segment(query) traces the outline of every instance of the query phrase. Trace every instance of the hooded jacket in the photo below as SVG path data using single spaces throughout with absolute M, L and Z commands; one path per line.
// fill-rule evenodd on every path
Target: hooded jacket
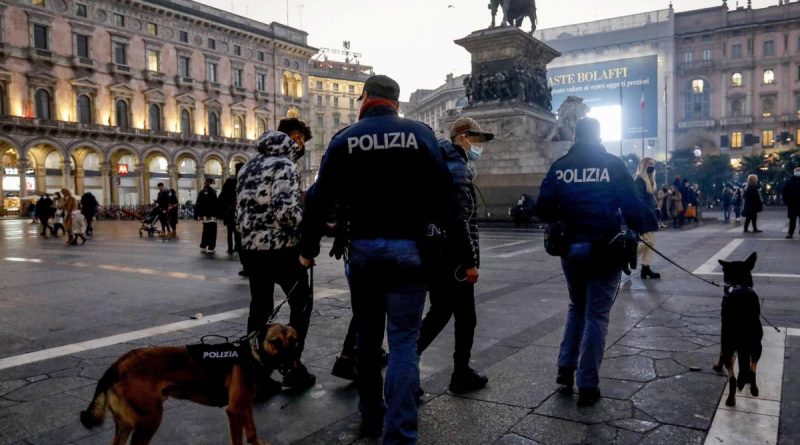
M 475 189 L 473 184 L 474 174 L 470 167 L 464 150 L 447 139 L 440 139 L 439 145 L 453 179 L 452 210 L 447 226 L 448 241 L 446 255 L 447 259 L 460 265 L 467 269 L 479 266 L 479 236 L 477 222 L 477 203 Z
M 242 236 L 242 247 L 246 250 L 277 250 L 297 245 L 300 237 L 299 227 L 302 220 L 300 177 L 294 162 L 302 155 L 302 150 L 287 134 L 272 130 L 261 137 L 258 144 L 259 153 L 244 165 L 237 176 L 236 192 L 238 205 L 237 220 Z

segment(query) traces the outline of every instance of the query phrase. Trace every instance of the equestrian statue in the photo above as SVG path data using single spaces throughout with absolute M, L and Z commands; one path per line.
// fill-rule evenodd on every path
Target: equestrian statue
M 536 28 L 537 24 L 537 17 L 535 0 L 491 0 L 489 6 L 492 16 L 491 29 L 496 26 L 496 17 L 499 6 L 503 8 L 503 17 L 500 26 L 506 26 L 510 24 L 520 28 L 526 16 L 530 19 L 532 27 L 529 34 L 532 35 Z

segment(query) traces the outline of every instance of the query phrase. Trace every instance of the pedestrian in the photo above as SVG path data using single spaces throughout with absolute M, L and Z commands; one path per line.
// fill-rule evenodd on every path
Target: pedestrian
M 79 202 L 77 207 L 72 213 L 72 220 L 73 232 L 74 238 L 70 245 L 77 245 L 79 237 L 82 240 L 81 245 L 85 244 L 86 241 L 87 220 L 83 213 L 81 204 Z
M 681 219 L 680 223 L 681 227 L 684 223 L 689 223 L 697 217 L 696 199 L 689 180 L 685 179 L 681 181 L 681 177 L 677 176 L 674 181 L 673 184 L 680 193 L 681 195 L 681 200 L 684 211 L 683 217 Z
M 47 238 L 47 231 L 53 231 L 53 229 L 48 222 L 52 216 L 52 210 L 53 202 L 50 198 L 49 194 L 45 192 L 41 196 L 39 200 L 37 201 L 35 209 L 35 215 L 42 227 L 40 235 Z
M 217 234 L 217 218 L 219 214 L 217 195 L 216 191 L 211 187 L 215 182 L 213 178 L 207 178 L 204 183 L 204 187 L 199 191 L 195 206 L 195 219 L 200 220 L 203 226 L 200 246 L 202 253 L 214 254 L 215 250 Z
M 179 216 L 179 212 L 180 204 L 178 199 L 178 195 L 175 189 L 171 188 L 169 190 L 169 204 L 167 214 L 168 224 L 170 232 L 170 238 L 177 238 L 177 227 Z
M 228 178 L 223 184 L 219 197 L 219 203 L 222 215 L 223 223 L 225 225 L 227 234 L 227 254 L 230 255 L 241 250 L 241 234 L 237 231 L 236 220 L 236 213 L 237 201 L 236 192 L 237 176 L 244 164 L 240 162 L 235 165 L 235 174 Z
M 346 208 L 350 235 L 349 250 L 352 308 L 358 327 L 358 387 L 362 435 L 369 437 L 383 437 L 383 444 L 415 444 L 418 436 L 418 410 L 415 392 L 419 387 L 419 358 L 417 344 L 428 281 L 438 265 L 442 231 L 449 207 L 452 179 L 442 157 L 434 132 L 422 123 L 399 117 L 399 85 L 389 77 L 379 75 L 368 78 L 364 84 L 358 122 L 333 137 L 323 158 L 316 183 L 306 196 L 301 246 L 302 262 L 308 266 L 319 253 L 319 245 L 327 220 L 338 206 Z M 388 333 L 389 357 L 385 387 L 381 374 L 381 350 L 385 324 Z
M 299 361 L 308 332 L 313 305 L 307 268 L 299 263 L 300 224 L 302 220 L 300 177 L 296 164 L 305 153 L 305 144 L 312 136 L 310 129 L 303 121 L 294 118 L 280 120 L 277 131 L 265 132 L 257 142 L 258 153 L 240 170 L 236 184 L 236 193 L 238 204 L 237 219 L 242 235 L 242 248 L 240 252 L 249 279 L 251 300 L 247 326 L 248 333 L 264 328 L 274 307 L 273 296 L 275 283 L 280 285 L 287 297 L 290 310 L 290 325 L 298 331 L 297 359 L 282 381 L 284 385 L 297 390 L 307 389 L 315 385 L 316 377 Z M 279 384 L 269 379 L 267 389 L 281 388 Z
M 657 216 L 659 211 L 658 206 L 658 202 L 654 194 L 656 184 L 655 177 L 655 160 L 645 156 L 640 162 L 636 173 L 634 177 L 634 181 L 638 198 L 644 203 L 648 210 L 644 214 L 642 240 L 638 247 L 638 254 L 641 255 L 641 270 L 640 277 L 643 279 L 660 279 L 661 275 L 653 271 L 650 266 L 652 261 L 653 251 L 648 245 L 654 246 L 655 242 L 655 233 L 659 227 Z
M 625 165 L 618 157 L 608 154 L 600 142 L 600 124 L 596 119 L 585 118 L 576 123 L 575 142 L 566 155 L 552 165 L 541 186 L 536 212 L 540 219 L 551 224 L 560 224 L 564 229 L 564 244 L 557 249 L 562 255 L 562 266 L 568 285 L 570 302 L 564 334 L 559 353 L 557 383 L 563 386 L 563 391 L 571 393 L 577 370 L 578 406 L 591 406 L 601 398 L 599 372 L 603 356 L 610 312 L 621 277 L 623 266 L 630 260 L 626 255 L 608 246 L 617 246 L 611 241 L 620 239 L 620 210 L 627 227 L 638 233 L 642 233 L 643 213 L 648 210 L 637 196 L 634 182 Z M 587 175 L 590 170 L 598 174 Z
M 86 227 L 85 234 L 90 237 L 93 235 L 93 222 L 98 210 L 99 204 L 95 196 L 90 192 L 85 192 L 81 197 L 80 204 L 81 212 L 86 221 Z
M 670 199 L 671 203 L 670 206 L 671 212 L 673 219 L 673 228 L 678 229 L 682 228 L 684 221 L 684 210 L 682 198 L 682 194 L 676 185 L 673 185 L 670 191 Z
M 753 233 L 761 233 L 762 231 L 757 228 L 757 219 L 758 215 L 763 209 L 763 200 L 758 183 L 758 176 L 754 174 L 750 174 L 747 178 L 747 185 L 743 195 L 744 201 L 744 207 L 742 214 L 745 218 L 744 228 L 743 232 L 746 234 L 752 221 Z
M 53 236 L 59 236 L 58 233 L 59 229 L 62 231 L 62 235 L 67 233 L 64 229 L 64 222 L 63 199 L 60 192 L 56 191 L 53 196 L 51 213 L 52 223 L 53 228 L 52 233 Z
M 659 208 L 659 228 L 663 228 L 667 227 L 666 221 L 670 220 L 669 188 L 665 183 L 658 191 L 657 196 L 657 200 Z
M 730 219 L 733 202 L 733 191 L 730 185 L 726 184 L 723 188 L 721 199 L 721 203 L 723 215 L 723 219 L 726 224 L 730 224 Z
M 74 198 L 69 190 L 62 187 L 61 192 L 63 196 L 63 203 L 62 208 L 64 220 L 63 230 L 65 231 L 68 237 L 66 244 L 71 245 L 75 245 L 73 222 L 73 213 L 78 207 L 78 201 Z
M 165 187 L 163 183 L 159 182 L 157 185 L 158 191 L 156 203 L 159 213 L 159 220 L 161 227 L 160 237 L 167 237 L 170 231 L 169 219 L 170 193 Z
M 789 226 L 788 233 L 785 239 L 792 239 L 796 228 L 798 219 L 800 219 L 800 165 L 794 169 L 792 177 L 786 182 L 782 191 L 782 198 L 788 210 Z
M 450 215 L 445 230 L 448 235 L 440 274 L 432 280 L 429 291 L 430 307 L 422 322 L 417 351 L 421 355 L 453 317 L 455 338 L 454 367 L 449 386 L 450 390 L 458 393 L 482 389 L 488 384 L 488 377 L 479 374 L 469 366 L 477 319 L 475 306 L 474 289 L 479 276 L 480 257 L 477 218 L 477 197 L 473 181 L 475 174 L 474 162 L 478 160 L 483 150 L 478 144 L 492 140 L 495 134 L 482 131 L 478 123 L 471 118 L 461 117 L 454 122 L 450 131 L 450 140 L 440 140 L 439 144 L 454 182 Z

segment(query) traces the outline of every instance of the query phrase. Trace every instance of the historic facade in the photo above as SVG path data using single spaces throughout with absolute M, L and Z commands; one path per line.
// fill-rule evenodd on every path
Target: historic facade
M 700 149 L 704 154 L 726 152 L 736 161 L 741 156 L 796 148 L 800 142 L 800 2 L 787 2 L 761 9 L 753 9 L 749 6 L 730 9 L 724 1 L 722 6 L 676 14 L 676 106 L 677 138 L 675 147 Z
M 309 186 L 314 182 L 323 155 L 331 138 L 344 127 L 351 125 L 357 121 L 360 104 L 358 99 L 362 92 L 365 80 L 373 73 L 373 67 L 350 61 L 342 62 L 328 60 L 323 55 L 321 60 L 312 59 L 309 63 L 309 99 L 312 111 L 308 117 L 308 122 L 312 129 L 314 137 L 307 150 L 303 179 L 305 186 Z
M 442 127 L 443 122 L 450 111 L 457 112 L 468 104 L 465 86 L 465 79 L 469 79 L 469 75 L 455 76 L 449 73 L 444 84 L 433 90 L 417 90 L 411 94 L 409 102 L 401 104 L 401 109 L 405 117 L 423 122 L 433 128 L 438 137 L 445 137 L 448 133 L 448 129 Z
M 13 200 L 33 192 L 54 191 L 64 186 L 80 194 L 91 190 L 103 204 L 135 205 L 152 202 L 158 181 L 177 189 L 181 201 L 192 200 L 205 177 L 226 178 L 235 162 L 251 157 L 254 139 L 283 116 L 309 116 L 308 86 L 308 60 L 317 51 L 307 45 L 307 33 L 276 23 L 264 24 L 187 0 L 0 0 L 0 143 L 3 207 L 13 207 Z

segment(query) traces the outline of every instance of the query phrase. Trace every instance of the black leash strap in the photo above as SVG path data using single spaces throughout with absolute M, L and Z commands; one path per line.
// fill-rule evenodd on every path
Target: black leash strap
M 296 289 L 299 283 L 299 280 L 295 282 L 295 283 L 285 297 L 273 310 L 267 321 L 267 325 L 268 324 L 272 323 L 277 316 L 279 312 L 283 305 L 287 303 L 292 294 Z M 310 266 L 310 272 L 309 285 L 310 299 L 313 300 L 314 284 L 314 266 Z

